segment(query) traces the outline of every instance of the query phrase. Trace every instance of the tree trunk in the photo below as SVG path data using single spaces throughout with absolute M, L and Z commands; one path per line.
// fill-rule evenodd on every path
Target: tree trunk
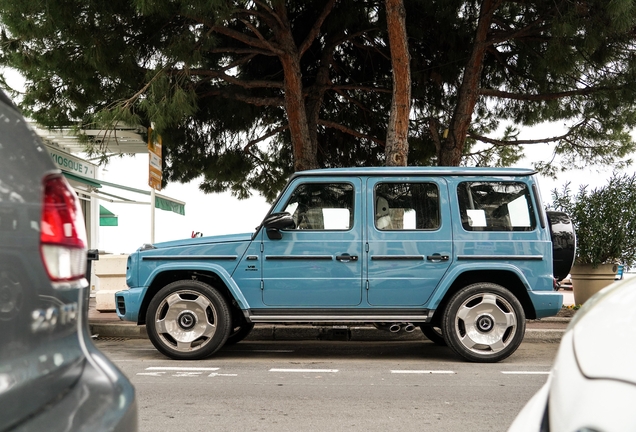
M 303 94 L 302 78 L 299 57 L 291 55 L 286 55 L 281 57 L 285 77 L 284 80 L 285 104 L 289 125 L 293 150 L 294 164 L 294 171 L 300 171 L 318 168 L 316 152 L 316 146 L 312 144 L 308 125 L 308 121 Z
M 501 3 L 501 0 L 482 0 L 481 9 L 471 56 L 465 69 L 461 85 L 459 90 L 457 103 L 450 123 L 448 138 L 442 141 L 441 149 L 438 155 L 438 166 L 459 166 L 462 157 L 468 131 L 479 93 L 479 82 L 481 75 L 485 53 L 489 44 L 487 38 L 494 12 Z
M 318 145 L 318 126 L 320 118 L 320 111 L 322 107 L 325 93 L 329 84 L 329 69 L 332 63 L 334 50 L 330 49 L 331 45 L 327 45 L 321 57 L 320 66 L 317 71 L 315 82 L 308 90 L 305 103 L 309 134 L 312 148 L 317 159 Z
M 279 39 L 284 54 L 279 56 L 283 68 L 284 78 L 285 109 L 287 114 L 292 144 L 294 172 L 318 168 L 317 155 L 317 142 L 311 138 L 303 93 L 302 73 L 300 63 L 301 54 L 294 40 L 290 25 L 288 21 L 284 4 L 278 4 L 274 7 L 278 12 L 284 25 L 284 29 Z
M 387 25 L 391 55 L 393 82 L 393 94 L 386 141 L 385 152 L 387 166 L 406 166 L 408 161 L 408 134 L 410 110 L 411 89 L 410 60 L 406 30 L 405 19 L 406 15 L 403 0 L 386 0 L 385 4 L 387 16 Z

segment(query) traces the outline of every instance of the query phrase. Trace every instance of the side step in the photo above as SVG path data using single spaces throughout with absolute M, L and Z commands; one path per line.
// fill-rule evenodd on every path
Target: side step
M 421 323 L 428 322 L 434 311 L 426 309 L 421 309 L 417 310 L 411 309 L 368 309 L 364 310 L 340 309 L 332 310 L 318 309 L 252 309 L 244 311 L 247 321 L 254 323 L 260 323 L 291 322 L 300 323 L 304 322 L 321 323 L 330 323 L 353 322 L 357 323 L 388 322 L 416 322 Z

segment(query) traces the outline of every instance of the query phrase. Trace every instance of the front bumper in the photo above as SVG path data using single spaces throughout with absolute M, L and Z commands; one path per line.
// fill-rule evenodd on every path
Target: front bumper
M 147 290 L 147 287 L 141 287 L 139 288 L 132 288 L 128 290 L 119 291 L 115 293 L 116 311 L 118 316 L 121 320 L 130 321 L 137 323 L 139 323 L 139 313 L 144 296 Z

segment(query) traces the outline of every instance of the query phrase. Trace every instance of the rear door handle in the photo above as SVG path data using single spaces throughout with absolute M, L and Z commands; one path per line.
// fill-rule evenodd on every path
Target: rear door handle
M 348 254 L 344 253 L 346 254 L 343 254 L 336 256 L 336 260 L 340 261 L 341 262 L 349 262 L 353 261 L 354 262 L 358 260 L 358 256 Z
M 438 253 L 436 253 L 432 255 L 428 255 L 427 258 L 428 261 L 437 262 L 448 261 L 449 259 L 449 255 L 442 255 Z

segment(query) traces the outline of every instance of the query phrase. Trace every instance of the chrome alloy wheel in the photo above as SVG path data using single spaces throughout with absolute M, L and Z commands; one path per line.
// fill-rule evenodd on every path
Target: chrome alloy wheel
M 517 325 L 517 317 L 511 304 L 502 296 L 492 293 L 480 293 L 470 297 L 459 306 L 454 322 L 454 329 L 460 343 L 467 349 L 478 354 L 486 354 L 500 352 L 510 344 L 516 333 Z
M 180 352 L 188 352 L 201 349 L 212 340 L 217 328 L 216 323 L 218 322 L 216 309 L 211 301 L 205 296 L 198 292 L 190 290 L 181 290 L 171 294 L 162 301 L 156 311 L 154 318 L 156 333 L 163 343 Z

